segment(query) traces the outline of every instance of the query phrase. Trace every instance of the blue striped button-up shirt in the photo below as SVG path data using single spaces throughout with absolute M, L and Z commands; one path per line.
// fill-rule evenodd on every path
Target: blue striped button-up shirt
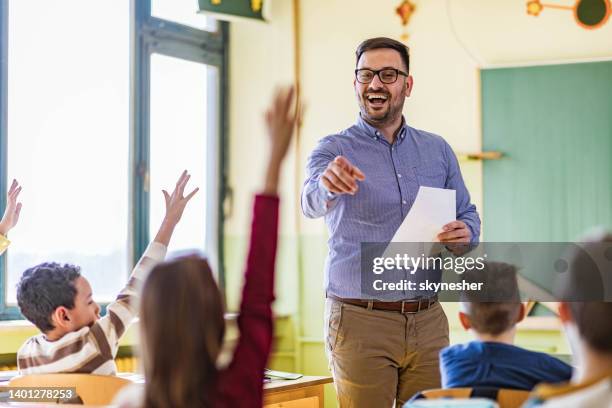
M 389 143 L 381 132 L 367 123 L 360 117 L 355 125 L 336 134 L 323 138 L 310 156 L 307 163 L 307 176 L 302 190 L 301 203 L 303 212 L 309 219 L 324 216 L 330 234 L 328 256 L 326 260 L 324 284 L 327 294 L 343 298 L 361 298 L 361 242 L 389 242 L 411 208 L 420 186 L 436 187 L 456 190 L 456 217 L 467 225 L 471 232 L 473 242 L 477 242 L 480 232 L 480 218 L 465 186 L 456 157 L 448 143 L 440 136 L 410 127 L 404 123 L 393 144 Z M 341 195 L 335 196 L 327 191 L 320 180 L 322 174 L 333 159 L 340 154 L 364 172 L 366 180 L 360 183 L 356 195 Z M 404 298 L 413 298 L 409 293 Z

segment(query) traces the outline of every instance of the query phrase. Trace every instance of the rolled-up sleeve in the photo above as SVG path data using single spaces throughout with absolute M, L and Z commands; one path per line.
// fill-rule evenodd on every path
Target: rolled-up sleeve
M 330 162 L 334 160 L 336 156 L 342 155 L 336 144 L 331 137 L 327 137 L 321 140 L 308 159 L 306 170 L 306 179 L 303 186 L 301 197 L 301 206 L 304 215 L 309 218 L 318 218 L 324 216 L 333 206 L 334 201 L 338 199 L 336 195 L 329 192 L 323 185 L 321 181 L 321 176 Z
M 446 142 L 445 144 L 445 153 L 448 165 L 448 174 L 445 187 L 456 191 L 456 219 L 462 221 L 469 227 L 471 234 L 471 242 L 475 243 L 479 242 L 479 238 L 481 225 L 481 221 L 476 209 L 475 205 L 470 202 L 470 195 L 463 180 L 457 158 L 452 149 Z

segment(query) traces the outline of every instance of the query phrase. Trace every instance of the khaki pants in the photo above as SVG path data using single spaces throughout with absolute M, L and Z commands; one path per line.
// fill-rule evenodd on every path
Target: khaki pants
M 326 350 L 341 408 L 391 408 L 395 402 L 398 408 L 416 393 L 423 390 L 440 387 L 439 350 L 449 345 L 449 334 L 448 321 L 440 304 L 436 303 L 426 310 L 413 314 L 403 314 L 395 312 L 372 310 L 344 303 L 327 298 L 325 308 L 325 330 Z

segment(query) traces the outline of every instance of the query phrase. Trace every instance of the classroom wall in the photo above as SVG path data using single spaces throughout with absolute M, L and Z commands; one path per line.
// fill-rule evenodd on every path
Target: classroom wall
M 281 233 L 278 267 L 276 313 L 282 317 L 277 328 L 278 344 L 272 364 L 278 368 L 321 374 L 327 370 L 322 343 L 323 307 L 322 270 L 327 248 L 327 235 L 323 220 L 306 220 L 300 213 L 298 197 L 306 158 L 321 137 L 352 125 L 358 112 L 352 86 L 355 47 L 363 39 L 374 36 L 400 37 L 402 28 L 394 10 L 399 0 L 300 0 L 301 28 L 302 88 L 307 110 L 302 129 L 299 150 L 293 150 L 286 164 L 281 194 L 282 200 Z M 410 24 L 411 71 L 415 81 L 414 93 L 405 103 L 404 113 L 410 125 L 443 135 L 457 153 L 481 150 L 479 68 L 504 64 L 559 62 L 612 57 L 612 21 L 598 30 L 585 30 L 577 26 L 570 12 L 545 9 L 538 18 L 526 15 L 525 2 L 513 0 L 412 0 L 418 6 Z M 267 24 L 244 22 L 232 24 L 230 52 L 230 184 L 234 192 L 232 212 L 225 225 L 228 306 L 235 309 L 238 305 L 250 218 L 252 194 L 260 186 L 267 146 L 261 116 L 276 84 L 293 82 L 293 0 L 273 0 L 271 4 L 271 20 Z M 532 348 L 555 352 L 567 352 L 567 346 L 557 329 L 537 331 L 523 330 L 519 336 L 519 342 Z M 462 171 L 473 200 L 481 212 L 487 211 L 482 202 L 482 167 L 480 162 L 461 162 Z M 454 305 L 447 305 L 454 342 L 466 338 L 457 325 Z

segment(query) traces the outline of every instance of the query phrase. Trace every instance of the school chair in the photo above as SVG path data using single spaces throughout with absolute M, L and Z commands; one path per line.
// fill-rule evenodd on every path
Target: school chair
M 472 388 L 459 388 L 437 389 L 425 390 L 413 396 L 409 402 L 425 399 L 456 399 L 479 398 L 487 398 L 491 400 L 496 401 L 500 408 L 520 408 L 527 399 L 529 395 L 529 391 L 487 387 L 474 387 Z
M 86 374 L 77 374 L 59 373 L 57 374 L 34 374 L 15 377 L 9 381 L 9 387 L 49 387 L 76 388 L 77 397 L 76 401 L 80 400 L 83 404 L 90 405 L 110 405 L 114 397 L 120 389 L 127 385 L 132 384 L 132 382 L 126 379 L 113 376 Z M 73 402 L 72 398 L 69 402 Z

